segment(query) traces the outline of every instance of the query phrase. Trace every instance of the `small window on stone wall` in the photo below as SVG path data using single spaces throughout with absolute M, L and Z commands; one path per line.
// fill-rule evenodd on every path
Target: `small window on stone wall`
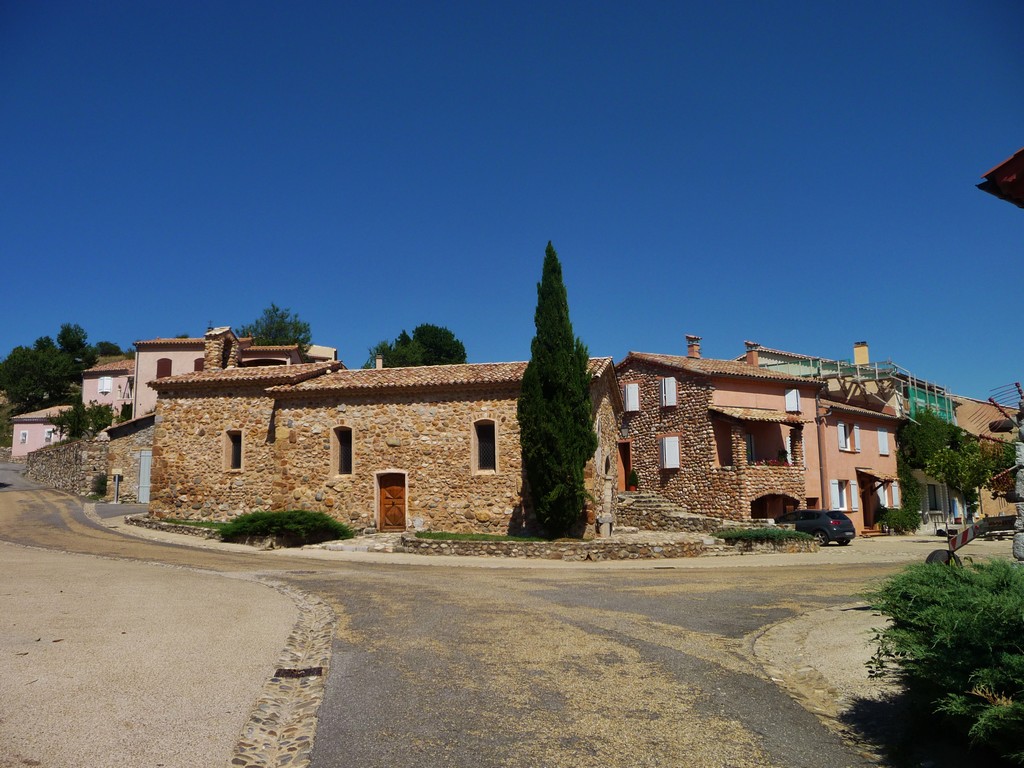
M 225 469 L 230 470 L 240 470 L 242 467 L 242 433 L 238 430 L 230 430 L 225 433 L 225 446 L 224 461 Z
M 495 422 L 488 420 L 474 422 L 473 445 L 474 471 L 496 471 L 497 466 L 496 443 L 496 435 Z
M 195 372 L 203 371 L 205 362 L 204 357 L 200 357 L 195 359 L 193 364 Z
M 352 430 L 347 427 L 338 427 L 333 430 L 332 459 L 333 470 L 337 474 L 353 474 L 353 453 Z

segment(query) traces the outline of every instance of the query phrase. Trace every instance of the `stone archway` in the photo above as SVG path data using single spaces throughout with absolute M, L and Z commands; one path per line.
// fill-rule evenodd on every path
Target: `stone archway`
M 757 520 L 767 520 L 776 518 L 787 512 L 798 508 L 801 504 L 797 498 L 782 494 L 766 494 L 752 501 L 750 507 L 750 518 Z

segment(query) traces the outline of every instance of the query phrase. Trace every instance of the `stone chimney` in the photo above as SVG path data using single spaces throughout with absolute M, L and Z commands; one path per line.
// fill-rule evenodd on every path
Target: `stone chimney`
M 686 335 L 687 347 L 687 357 L 692 358 L 701 358 L 701 337 L 694 335 Z
M 750 341 L 745 341 L 746 351 L 746 363 L 751 366 L 758 367 L 759 361 L 758 351 L 760 347 L 760 344 Z
M 204 364 L 203 371 L 220 370 L 237 367 L 239 363 L 238 339 L 228 326 L 209 329 L 204 336 Z
M 384 368 L 383 354 L 377 354 L 375 358 L 375 369 L 380 370 Z
M 854 343 L 854 365 L 868 365 L 870 361 L 868 343 L 865 341 L 860 341 Z

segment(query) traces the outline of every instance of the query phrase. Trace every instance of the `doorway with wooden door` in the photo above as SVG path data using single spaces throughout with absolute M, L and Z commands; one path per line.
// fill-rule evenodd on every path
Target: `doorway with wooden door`
M 621 492 L 627 490 L 628 476 L 632 470 L 631 453 L 631 441 L 627 440 L 619 440 L 617 446 L 617 490 Z
M 383 473 L 378 476 L 378 531 L 406 531 L 406 475 L 402 473 Z

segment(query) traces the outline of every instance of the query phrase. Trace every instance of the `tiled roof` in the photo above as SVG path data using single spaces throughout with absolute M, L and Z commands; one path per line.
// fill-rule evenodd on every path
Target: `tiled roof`
M 718 413 L 744 421 L 798 424 L 809 423 L 814 419 L 808 418 L 803 418 L 798 414 L 769 409 L 735 407 L 714 405 L 709 407 L 710 411 Z
M 801 377 L 788 374 L 778 373 L 737 361 L 708 358 L 696 358 L 685 356 L 630 352 L 625 359 L 616 366 L 618 370 L 631 359 L 643 362 L 649 362 L 677 369 L 689 373 L 708 376 L 723 376 L 803 384 L 821 384 L 820 380 L 808 377 Z
M 766 353 L 772 355 L 776 355 L 806 360 L 814 360 L 825 359 L 820 356 L 811 356 L 799 353 L 796 353 L 760 346 L 757 349 L 758 353 Z M 744 361 L 746 358 L 746 353 L 735 358 L 736 361 Z
M 998 433 L 991 430 L 991 423 L 1004 421 L 1006 417 L 1001 410 L 991 403 L 962 396 L 952 396 L 956 407 L 956 418 L 957 424 L 971 434 L 1003 441 L 1014 441 L 1014 433 Z M 1011 414 L 1015 412 L 1015 408 L 1006 408 Z
M 884 481 L 894 481 L 898 479 L 897 475 L 888 474 L 872 468 L 856 467 L 857 472 L 876 479 Z
M 134 373 L 135 363 L 134 359 L 123 359 L 121 360 L 116 360 L 94 366 L 84 371 L 83 374 L 96 373 L 125 372 L 130 374 Z
M 242 349 L 242 352 L 246 353 L 260 351 L 298 351 L 298 344 L 293 344 L 291 345 L 271 345 L 259 346 L 261 345 L 248 346 Z
M 274 393 L 289 394 L 330 391 L 371 391 L 450 388 L 468 388 L 520 384 L 527 365 L 526 361 L 503 363 L 464 364 L 374 369 L 341 370 L 291 386 L 274 387 Z M 591 358 L 589 364 L 590 373 L 596 378 L 612 367 L 611 358 Z
M 20 414 L 12 417 L 12 422 L 24 420 L 45 420 L 57 416 L 72 406 L 69 405 L 59 405 L 31 412 Z
M 844 413 L 867 416 L 895 421 L 901 421 L 900 417 L 874 410 L 837 401 L 822 398 L 821 402 L 822 406 Z
M 169 346 L 187 347 L 196 346 L 202 347 L 205 343 L 204 338 L 157 338 L 149 340 L 141 340 L 134 342 L 136 347 L 143 347 L 154 346 L 158 347 Z
M 322 362 L 290 365 L 256 366 L 246 366 L 215 370 L 198 371 L 159 379 L 149 382 L 149 386 L 158 391 L 165 391 L 223 385 L 258 384 L 268 387 L 284 384 L 295 384 L 338 368 L 340 364 L 335 362 Z

